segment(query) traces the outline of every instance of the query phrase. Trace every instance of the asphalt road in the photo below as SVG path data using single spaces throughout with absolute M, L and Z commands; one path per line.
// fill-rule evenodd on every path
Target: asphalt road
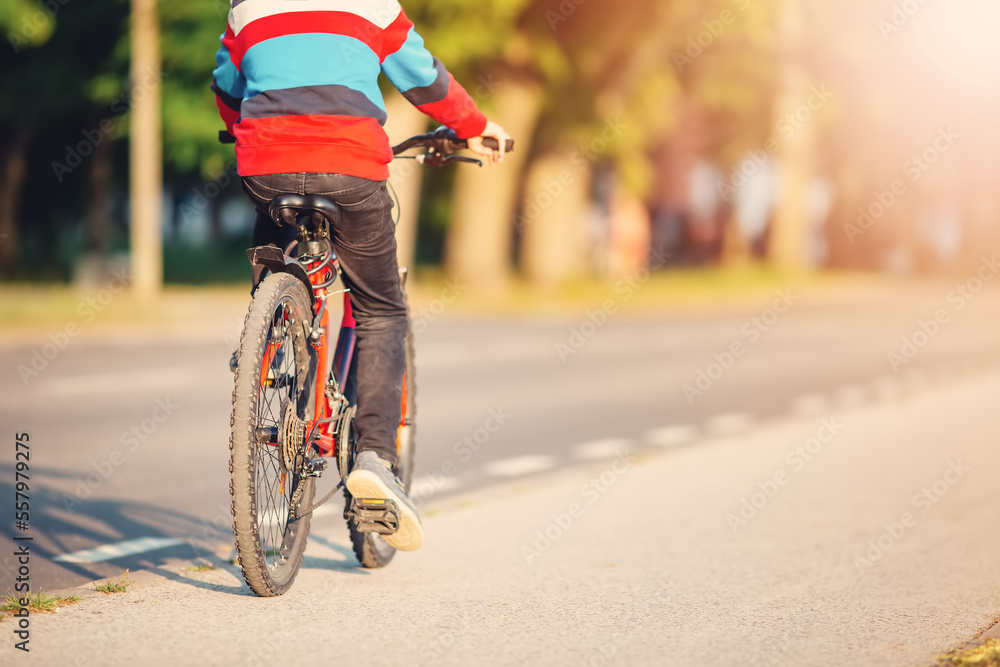
M 127 591 L 112 596 L 77 588 L 82 600 L 56 614 L 32 614 L 25 634 L 0 643 L 0 664 L 133 666 L 306 664 L 551 666 L 772 665 L 930 665 L 935 657 L 964 644 L 998 619 L 1000 584 L 995 575 L 1000 539 L 995 471 L 1000 464 L 995 398 L 1000 389 L 1000 371 L 902 387 L 904 393 L 851 408 L 828 406 L 822 416 L 778 418 L 737 435 L 700 437 L 695 444 L 655 455 L 619 456 L 465 493 L 443 511 L 425 513 L 426 545 L 379 570 L 361 570 L 354 561 L 344 524 L 330 516 L 314 523 L 296 584 L 281 598 L 254 598 L 237 567 L 217 558 L 208 572 L 178 561 L 140 574 Z M 28 639 L 29 657 L 14 649 L 14 642 Z
M 1000 321 L 1000 294 L 989 288 L 966 297 L 952 291 L 963 280 L 916 287 L 903 284 L 839 295 L 784 292 L 759 302 L 698 314 L 613 313 L 607 316 L 483 319 L 446 312 L 421 325 L 417 343 L 418 383 L 418 493 L 426 504 L 498 483 L 600 460 L 625 445 L 640 452 L 696 441 L 705 434 L 736 433 L 788 414 L 820 414 L 832 406 L 857 406 L 890 395 L 934 385 L 943 378 L 985 372 L 1000 363 L 995 327 Z M 18 372 L 48 340 L 47 335 L 7 342 L 0 349 L 0 422 L 9 441 L 0 468 L 5 527 L 13 524 L 14 433 L 31 432 L 32 588 L 61 588 L 120 573 L 125 568 L 156 568 L 173 559 L 226 553 L 229 548 L 228 437 L 232 377 L 227 364 L 242 317 L 240 303 L 202 328 L 194 322 L 185 332 L 148 332 L 111 335 L 102 330 L 84 331 L 25 383 Z M 0 559 L 0 589 L 9 589 L 14 576 L 13 562 L 6 556 Z M 337 507 L 316 522 L 340 522 Z M 2 547 L 7 555 L 11 529 L 5 529 Z M 79 552 L 105 546 L 104 556 Z M 77 562 L 52 561 L 75 553 Z

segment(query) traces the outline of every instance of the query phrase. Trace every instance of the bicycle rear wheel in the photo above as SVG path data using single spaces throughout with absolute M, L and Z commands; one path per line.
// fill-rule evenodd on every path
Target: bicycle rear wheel
M 412 330 L 409 324 L 405 342 L 405 371 L 402 404 L 402 421 L 397 432 L 397 462 L 393 469 L 394 474 L 402 483 L 404 491 L 409 494 L 412 478 L 415 448 L 416 391 L 414 349 Z M 378 568 L 387 565 L 392 559 L 396 552 L 381 536 L 375 533 L 365 533 L 357 531 L 353 522 L 348 520 L 348 524 L 353 550 L 361 565 L 367 568 Z M 344 494 L 347 509 L 351 509 L 352 497 L 345 487 Z M 352 375 L 357 370 L 352 368 Z
M 266 278 L 257 289 L 246 318 L 238 354 L 231 421 L 230 460 L 232 507 L 237 550 L 244 577 L 252 591 L 262 597 L 284 594 L 292 584 L 302 562 L 311 516 L 296 517 L 296 511 L 311 506 L 315 492 L 314 479 L 300 476 L 305 453 L 302 443 L 302 422 L 312 417 L 316 361 L 307 340 L 311 317 L 310 298 L 300 280 L 288 274 L 274 274 Z

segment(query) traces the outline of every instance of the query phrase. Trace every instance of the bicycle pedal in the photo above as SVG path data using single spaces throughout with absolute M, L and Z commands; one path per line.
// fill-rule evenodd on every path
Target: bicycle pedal
M 394 501 L 386 499 L 363 499 L 353 498 L 350 509 L 344 512 L 344 518 L 353 522 L 359 532 L 368 533 L 377 533 L 383 535 L 389 535 L 398 531 L 401 519 L 399 509 Z

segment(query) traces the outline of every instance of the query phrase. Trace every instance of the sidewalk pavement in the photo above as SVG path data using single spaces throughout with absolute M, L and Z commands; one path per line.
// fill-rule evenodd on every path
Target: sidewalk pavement
M 426 516 L 426 546 L 379 571 L 360 571 L 350 553 L 343 524 L 336 516 L 316 519 L 306 562 L 292 591 L 278 599 L 254 599 L 232 565 L 203 573 L 181 567 L 119 595 L 93 595 L 55 615 L 32 615 L 30 655 L 14 650 L 11 619 L 1 622 L 0 664 L 9 665 L 263 665 L 268 664 L 483 665 L 925 665 L 936 656 L 968 642 L 1000 617 L 998 463 L 1000 373 L 938 384 L 931 390 L 848 412 L 776 422 L 744 435 L 716 439 L 642 460 L 617 459 L 463 497 Z

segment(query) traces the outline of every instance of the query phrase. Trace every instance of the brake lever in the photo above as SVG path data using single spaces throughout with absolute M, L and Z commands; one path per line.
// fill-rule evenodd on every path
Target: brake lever
M 449 162 L 456 161 L 476 164 L 481 167 L 483 166 L 482 161 L 477 159 L 458 155 L 446 155 L 439 153 L 431 152 L 414 156 L 414 158 L 418 163 L 435 167 L 443 167 Z
M 445 162 L 455 161 L 468 163 L 472 163 L 476 164 L 481 167 L 483 166 L 483 162 L 481 160 L 464 156 L 456 155 L 449 155 L 445 158 Z

